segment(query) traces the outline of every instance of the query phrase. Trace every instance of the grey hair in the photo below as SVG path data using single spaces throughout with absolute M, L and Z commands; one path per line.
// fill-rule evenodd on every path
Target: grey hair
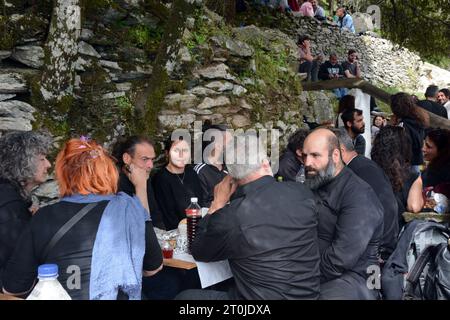
M 232 141 L 227 146 L 225 151 L 226 163 L 230 176 L 236 179 L 243 179 L 245 178 L 262 167 L 262 162 L 268 159 L 266 150 L 263 147 L 259 138 L 254 134 L 247 134 L 235 135 Z
M 11 132 L 6 134 L 0 138 L 0 178 L 7 180 L 17 188 L 22 197 L 26 199 L 30 196 L 28 195 L 24 188 L 27 183 L 32 180 L 36 172 L 38 163 L 37 158 L 40 155 L 46 155 L 49 151 L 52 142 L 52 138 L 48 134 L 39 132 L 28 131 L 26 132 Z
M 339 144 L 344 147 L 345 150 L 349 152 L 355 151 L 354 146 L 352 140 L 347 131 L 343 128 L 338 128 L 340 129 L 336 129 L 332 130 L 334 134 L 335 134 L 339 141 Z

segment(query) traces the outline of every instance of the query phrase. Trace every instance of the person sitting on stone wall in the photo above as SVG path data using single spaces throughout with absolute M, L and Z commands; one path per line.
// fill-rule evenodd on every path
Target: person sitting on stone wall
M 314 12 L 314 18 L 318 19 L 316 20 L 322 21 L 326 20 L 325 10 L 320 6 L 318 5 L 317 0 L 311 0 L 311 2 Z
M 341 7 L 337 9 L 336 14 L 338 18 L 337 22 L 339 27 L 342 32 L 343 29 L 347 29 L 352 32 L 355 33 L 355 29 L 354 27 L 353 20 L 350 14 L 349 15 L 344 7 Z
M 318 75 L 319 64 L 322 60 L 322 55 L 313 56 L 311 52 L 311 48 L 310 39 L 308 36 L 300 36 L 297 42 L 298 47 L 299 51 L 299 60 L 300 64 L 299 69 L 299 73 L 306 73 L 307 75 L 306 81 L 317 81 Z
M 342 79 L 344 76 L 343 68 L 338 62 L 338 58 L 336 53 L 331 53 L 329 57 L 329 61 L 327 61 L 320 66 L 319 73 L 319 79 L 324 80 Z M 338 99 L 340 99 L 347 94 L 347 88 L 337 88 L 332 90 Z

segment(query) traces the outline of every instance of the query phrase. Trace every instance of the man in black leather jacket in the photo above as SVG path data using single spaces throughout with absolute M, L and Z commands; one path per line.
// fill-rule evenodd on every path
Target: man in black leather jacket
M 316 129 L 305 140 L 303 154 L 306 171 L 306 184 L 312 189 L 318 200 L 319 223 L 318 227 L 319 247 L 321 258 L 321 299 L 376 299 L 378 295 L 379 283 L 379 265 L 378 261 L 379 247 L 383 230 L 383 208 L 372 188 L 343 165 L 337 138 L 329 129 Z

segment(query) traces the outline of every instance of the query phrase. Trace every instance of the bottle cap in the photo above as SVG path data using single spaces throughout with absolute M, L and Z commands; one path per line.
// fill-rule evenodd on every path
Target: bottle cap
M 57 277 L 58 275 L 58 265 L 54 264 L 43 264 L 38 267 L 38 277 L 41 278 L 46 278 Z
M 198 202 L 198 198 L 196 197 L 192 197 L 191 200 L 191 202 L 195 203 Z

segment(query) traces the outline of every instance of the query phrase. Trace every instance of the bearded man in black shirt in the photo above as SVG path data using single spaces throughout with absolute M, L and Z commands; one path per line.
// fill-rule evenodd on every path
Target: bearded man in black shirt
M 321 279 L 320 298 L 325 300 L 332 299 L 347 299 L 351 300 L 374 299 L 378 298 L 378 278 L 373 281 L 368 281 L 373 272 L 379 271 L 378 255 L 383 229 L 383 208 L 376 195 L 369 185 L 354 174 L 350 169 L 345 167 L 341 159 L 338 140 L 331 130 L 320 128 L 309 134 L 304 143 L 303 155 L 306 172 L 306 179 L 305 184 L 311 188 L 317 197 L 319 222 L 318 227 L 319 246 L 321 261 L 320 267 Z
M 153 168 L 153 162 L 156 157 L 153 144 L 149 138 L 141 136 L 131 136 L 122 141 L 118 141 L 114 146 L 113 151 L 113 155 L 117 162 L 119 170 L 119 186 L 118 190 L 126 193 L 131 196 L 135 195 L 136 193 L 135 187 L 129 179 L 127 175 L 131 164 L 140 168 L 144 169 L 147 176 L 147 195 L 151 218 L 154 226 L 160 229 L 166 230 L 163 220 L 161 211 L 158 206 L 152 186 L 150 176 L 151 171 Z
M 238 143 L 234 151 L 226 150 L 227 167 L 230 173 L 215 189 L 214 199 L 207 215 L 199 221 L 196 237 L 192 247 L 192 254 L 196 260 L 207 262 L 228 259 L 235 281 L 235 286 L 228 293 L 209 290 L 189 290 L 179 294 L 178 299 L 317 299 L 319 294 L 319 259 L 317 241 L 317 216 L 313 194 L 303 184 L 292 182 L 276 183 L 266 155 L 258 144 L 254 135 L 244 135 L 248 143 Z

